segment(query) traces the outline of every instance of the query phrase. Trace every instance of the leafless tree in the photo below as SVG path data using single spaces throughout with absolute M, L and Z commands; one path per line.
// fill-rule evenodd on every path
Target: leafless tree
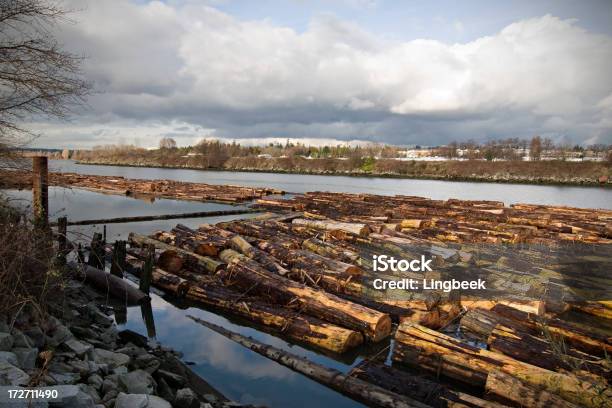
M 162 149 L 172 149 L 177 147 L 176 141 L 172 138 L 168 137 L 165 137 L 159 140 L 159 148 Z
M 53 34 L 54 29 L 62 22 L 67 21 L 68 11 L 52 0 L 0 0 L 0 149 L 6 153 L 11 148 L 25 143 L 35 136 L 24 127 L 24 122 L 38 116 L 65 118 L 74 106 L 82 104 L 91 87 L 89 83 L 83 79 L 80 69 L 82 58 L 63 49 Z
M 531 139 L 530 146 L 530 158 L 533 162 L 534 161 L 540 160 L 541 156 L 542 148 L 542 142 L 540 136 L 535 136 Z

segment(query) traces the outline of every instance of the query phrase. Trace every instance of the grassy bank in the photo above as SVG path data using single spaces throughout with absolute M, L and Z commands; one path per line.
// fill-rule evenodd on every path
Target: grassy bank
M 386 159 L 369 159 L 349 160 L 327 159 L 236 157 L 231 157 L 218 166 L 208 166 L 198 158 L 182 158 L 182 160 L 157 160 L 155 156 L 134 157 L 129 155 L 125 156 L 81 158 L 78 163 L 89 164 L 146 167 L 177 168 L 204 170 L 215 170 L 298 174 L 404 178 L 511 183 L 612 186 L 612 165 L 602 162 L 530 161 L 483 161 L 479 160 L 461 161 L 402 161 Z

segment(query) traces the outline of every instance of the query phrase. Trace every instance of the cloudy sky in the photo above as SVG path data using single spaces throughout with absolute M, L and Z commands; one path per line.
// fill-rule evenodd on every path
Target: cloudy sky
M 161 136 L 173 136 L 180 145 L 191 144 L 206 136 L 251 143 L 297 137 L 308 142 L 365 140 L 397 144 L 442 144 L 451 140 L 527 137 L 537 134 L 572 143 L 612 143 L 612 2 L 607 0 L 491 1 L 299 0 L 238 0 L 180 1 L 76 0 L 66 2 L 74 10 L 73 23 L 61 25 L 58 36 L 68 49 L 85 56 L 84 71 L 97 93 L 89 98 L 87 107 L 66 122 L 34 121 L 30 127 L 41 134 L 36 146 L 77 148 L 109 143 L 133 143 L 144 147 L 155 146 Z

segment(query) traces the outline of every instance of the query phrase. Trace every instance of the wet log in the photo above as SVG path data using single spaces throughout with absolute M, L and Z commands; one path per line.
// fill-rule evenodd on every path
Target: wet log
M 76 273 L 84 277 L 84 282 L 92 285 L 98 289 L 113 296 L 118 299 L 126 301 L 129 304 L 140 304 L 149 300 L 148 296 L 135 287 L 131 285 L 126 281 L 120 278 L 88 265 L 80 264 L 73 261 L 68 263 L 67 266 Z
M 473 386 L 485 386 L 488 374 L 495 370 L 500 370 L 530 384 L 558 395 L 570 402 L 588 407 L 595 407 L 599 406 L 612 397 L 612 391 L 604 384 L 583 380 L 572 375 L 554 372 L 519 361 L 502 354 L 478 348 L 446 335 L 413 323 L 403 323 L 398 328 L 395 338 L 395 345 L 392 359 L 398 363 L 405 364 L 449 377 Z
M 590 301 L 588 302 L 574 302 L 570 304 L 570 307 L 575 310 L 595 316 L 604 318 L 608 319 L 612 319 L 612 303 L 609 301 Z
M 460 408 L 500 408 L 504 406 L 495 402 L 487 401 L 469 394 L 448 388 L 435 381 L 428 379 L 421 375 L 414 375 L 398 369 L 376 362 L 370 362 L 368 359 L 351 370 L 350 375 L 386 389 L 401 395 L 407 395 L 423 403 L 437 407 Z
M 490 310 L 505 317 L 522 323 L 533 329 L 545 335 L 564 339 L 562 340 L 577 349 L 596 356 L 612 355 L 612 338 L 599 335 L 593 332 L 587 332 L 581 328 L 568 322 L 555 318 L 548 319 L 544 318 L 538 318 L 528 313 L 500 304 L 498 304 Z
M 407 396 L 402 396 L 354 377 L 346 375 L 334 369 L 317 364 L 299 356 L 281 350 L 275 347 L 261 343 L 252 339 L 230 331 L 220 326 L 189 316 L 195 321 L 207 327 L 237 343 L 259 354 L 308 377 L 354 399 L 375 407 L 402 408 L 423 408 L 430 407 Z
M 302 226 L 310 228 L 332 231 L 337 230 L 361 236 L 367 236 L 370 232 L 368 227 L 366 224 L 358 223 L 339 222 L 331 220 L 327 221 L 302 219 L 299 218 L 292 220 L 292 224 L 298 226 Z
M 194 286 L 190 287 L 186 297 L 190 300 L 212 306 L 228 313 L 240 316 L 249 320 L 273 329 L 290 339 L 337 353 L 343 353 L 363 343 L 363 337 L 361 333 L 325 322 L 316 318 L 250 298 L 219 284 L 209 282 L 198 287 Z
M 544 408 L 555 407 L 578 408 L 578 405 L 573 404 L 556 395 L 545 390 L 539 389 L 531 386 L 513 376 L 498 370 L 493 370 L 487 377 L 487 381 L 485 387 L 488 397 L 505 404 L 521 407 L 525 407 Z
M 515 297 L 510 297 L 496 300 L 482 299 L 466 296 L 462 296 L 461 301 L 461 306 L 469 310 L 477 308 L 481 309 L 492 310 L 498 306 L 498 305 L 508 307 L 512 309 L 521 311 L 526 314 L 532 314 L 538 316 L 544 315 L 546 308 L 545 302 L 541 300 L 535 299 Z
M 302 306 L 307 313 L 327 321 L 362 332 L 368 340 L 376 342 L 381 341 L 391 333 L 391 321 L 390 316 L 343 299 L 319 289 L 312 288 L 278 275 L 271 273 L 252 260 L 232 250 L 224 250 L 220 255 L 221 259 L 228 264 L 226 271 L 221 274 L 225 279 L 239 285 L 246 290 L 253 290 L 282 304 L 287 304 L 296 302 Z
M 184 249 L 169 245 L 157 240 L 153 239 L 134 233 L 129 233 L 129 241 L 131 245 L 142 247 L 146 245 L 152 245 L 157 249 L 164 251 L 174 251 L 183 261 L 183 266 L 196 272 L 203 273 L 215 273 L 224 267 L 224 264 L 208 257 L 202 256 Z
M 303 248 L 325 257 L 349 263 L 355 263 L 359 261 L 360 256 L 356 253 L 321 240 L 315 238 L 311 238 L 302 242 L 302 246 Z
M 555 343 L 518 330 L 501 325 L 497 325 L 492 331 L 487 340 L 489 350 L 503 354 L 518 360 L 523 361 L 550 370 L 585 371 L 605 378 L 610 377 L 610 373 L 603 368 L 598 358 L 577 351 L 565 346 L 562 342 Z
M 485 340 L 488 338 L 497 325 L 502 325 L 526 332 L 531 332 L 535 333 L 531 327 L 519 321 L 505 317 L 490 310 L 484 309 L 471 309 L 466 312 L 460 321 L 461 330 L 466 334 L 470 336 Z
M 242 237 L 238 235 L 236 235 L 230 239 L 230 246 L 237 251 L 260 264 L 266 269 L 282 276 L 286 275 L 290 272 L 285 268 L 274 258 L 268 255 L 263 251 L 258 248 L 254 247 Z

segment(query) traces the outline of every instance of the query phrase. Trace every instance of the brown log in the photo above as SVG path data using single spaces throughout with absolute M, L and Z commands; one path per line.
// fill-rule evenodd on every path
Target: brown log
M 298 219 L 300 218 L 292 220 L 292 225 L 303 226 L 310 228 L 326 230 L 331 231 L 337 230 L 361 236 L 367 236 L 369 233 L 369 229 L 366 224 L 356 223 L 339 222 L 331 220 L 327 221 L 318 220 Z
M 396 333 L 393 360 L 399 363 L 411 365 L 461 381 L 471 385 L 484 386 L 489 373 L 498 369 L 532 385 L 556 394 L 573 403 L 591 407 L 599 406 L 612 397 L 612 391 L 604 384 L 583 380 L 571 375 L 554 372 L 516 360 L 502 354 L 474 347 L 454 338 L 412 323 L 401 323 Z
M 224 287 L 218 283 L 208 282 L 200 287 L 194 286 L 190 287 L 186 297 L 190 300 L 206 304 L 271 328 L 294 340 L 337 353 L 343 353 L 363 343 L 363 336 L 359 332 L 334 325 L 315 318 L 244 296 L 237 292 Z
M 359 254 L 318 239 L 316 238 L 310 238 L 302 242 L 302 247 L 325 257 L 335 259 L 343 262 L 352 263 L 358 262 L 360 258 Z
M 193 320 L 201 324 L 259 354 L 289 368 L 354 399 L 365 402 L 369 406 L 391 408 L 425 408 L 430 407 L 407 396 L 402 396 L 375 385 L 366 382 L 354 377 L 348 376 L 336 370 L 312 362 L 304 358 L 284 351 L 270 345 L 263 344 L 252 339 L 230 331 L 220 326 L 189 316 Z
M 350 375 L 394 392 L 401 395 L 407 395 L 421 402 L 437 407 L 460 408 L 500 408 L 504 406 L 495 402 L 483 400 L 477 397 L 445 387 L 438 382 L 425 378 L 421 375 L 414 375 L 406 372 L 380 363 L 365 360 L 350 371 Z
M 539 318 L 530 314 L 504 305 L 498 304 L 491 310 L 494 312 L 503 316 L 520 322 L 540 332 L 546 331 L 549 335 L 562 338 L 565 342 L 577 349 L 596 356 L 612 355 L 612 347 L 611 338 L 599 335 L 593 332 L 587 332 L 581 328 L 568 322 L 553 318 L 549 319 Z
M 85 264 L 79 264 L 73 261 L 66 264 L 69 268 L 84 277 L 85 283 L 89 283 L 102 291 L 110 294 L 118 299 L 126 301 L 129 304 L 139 304 L 148 301 L 149 297 L 137 288 L 131 285 L 126 281 L 104 271 Z
M 234 282 L 247 290 L 252 290 L 272 298 L 279 303 L 286 304 L 296 301 L 303 306 L 306 312 L 327 321 L 360 331 L 371 341 L 377 342 L 387 337 L 391 331 L 391 321 L 390 316 L 343 299 L 319 289 L 314 289 L 281 276 L 273 274 L 260 266 L 255 262 L 232 250 L 224 250 L 220 255 L 221 260 L 228 263 L 227 271 L 221 274 L 225 279 Z
M 488 338 L 497 325 L 503 324 L 502 325 L 526 332 L 535 333 L 531 327 L 519 321 L 505 317 L 490 310 L 484 309 L 471 309 L 464 314 L 460 321 L 461 330 L 467 335 L 485 340 Z
M 145 245 L 152 245 L 157 249 L 164 251 L 173 251 L 182 258 L 184 267 L 200 273 L 215 273 L 224 267 L 224 264 L 208 257 L 202 256 L 192 252 L 173 246 L 164 243 L 135 233 L 130 233 L 128 238 L 131 245 L 133 245 L 141 247 Z
M 237 251 L 261 264 L 266 269 L 282 276 L 286 275 L 290 272 L 285 268 L 274 258 L 268 255 L 264 251 L 254 247 L 242 237 L 238 235 L 236 235 L 230 239 L 230 246 Z
M 552 407 L 578 408 L 578 405 L 573 404 L 554 394 L 547 391 L 530 386 L 517 378 L 500 370 L 493 370 L 487 377 L 487 381 L 485 387 L 488 396 L 492 397 L 497 401 L 519 407 L 547 408 Z

